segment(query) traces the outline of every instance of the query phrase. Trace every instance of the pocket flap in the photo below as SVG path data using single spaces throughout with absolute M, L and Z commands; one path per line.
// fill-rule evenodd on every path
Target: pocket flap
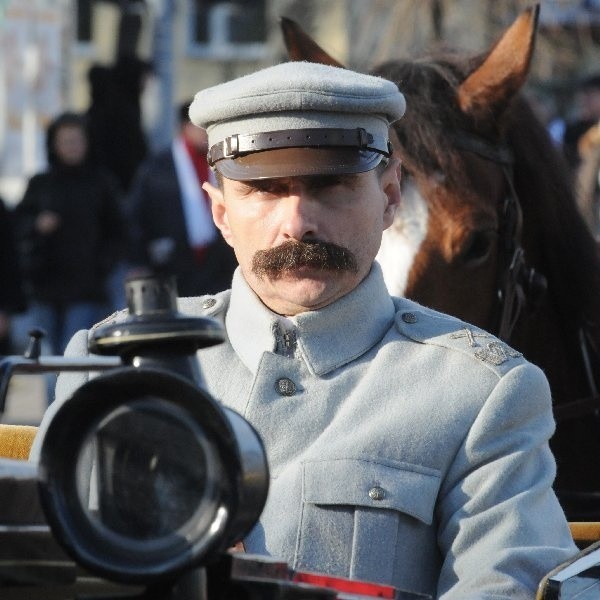
M 304 500 L 309 503 L 327 505 L 347 505 L 393 509 L 410 515 L 427 524 L 432 523 L 435 504 L 440 484 L 440 475 L 438 471 L 430 468 L 403 463 L 391 464 L 358 459 L 336 459 L 338 460 L 314 461 L 304 463 Z

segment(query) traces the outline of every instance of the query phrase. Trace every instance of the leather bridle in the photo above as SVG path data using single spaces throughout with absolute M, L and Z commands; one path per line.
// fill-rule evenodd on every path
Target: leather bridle
M 514 157 L 509 147 L 503 144 L 494 144 L 476 135 L 463 133 L 453 138 L 457 147 L 474 153 L 501 166 L 508 189 L 507 193 L 498 209 L 498 238 L 499 250 L 495 302 L 490 330 L 501 339 L 508 342 L 512 335 L 515 326 L 525 307 L 533 309 L 539 306 L 547 287 L 546 278 L 532 267 L 528 267 L 525 260 L 525 253 L 521 245 L 522 227 L 522 208 L 514 185 L 513 174 Z
M 482 138 L 473 134 L 462 133 L 454 138 L 457 147 L 474 153 L 501 166 L 508 189 L 508 193 L 499 208 L 499 262 L 497 274 L 496 299 L 491 331 L 501 339 L 509 342 L 516 324 L 524 309 L 528 308 L 533 310 L 540 305 L 547 290 L 547 281 L 545 276 L 526 264 L 524 251 L 521 244 L 522 228 L 522 208 L 515 188 L 513 175 L 514 157 L 509 147 L 503 144 L 493 144 Z M 583 325 L 578 331 L 578 342 L 589 391 L 589 395 L 583 398 L 555 405 L 554 410 L 555 420 L 560 421 L 581 417 L 591 414 L 600 415 L 600 397 L 592 366 L 592 354 L 598 360 L 599 353 L 586 329 Z

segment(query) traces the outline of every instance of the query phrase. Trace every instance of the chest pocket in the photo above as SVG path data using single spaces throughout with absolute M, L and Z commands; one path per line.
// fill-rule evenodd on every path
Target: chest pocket
M 303 468 L 303 504 L 296 558 L 296 568 L 315 571 L 324 571 L 341 576 L 393 584 L 397 548 L 400 537 L 409 545 L 419 540 L 432 522 L 435 503 L 440 484 L 439 472 L 425 467 L 402 464 L 393 466 L 366 460 L 352 459 L 306 462 Z

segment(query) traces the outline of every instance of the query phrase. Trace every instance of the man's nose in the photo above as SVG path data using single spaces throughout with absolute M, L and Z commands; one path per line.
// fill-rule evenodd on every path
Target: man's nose
M 282 201 L 284 215 L 282 226 L 283 234 L 286 239 L 291 239 L 299 241 L 317 236 L 318 227 L 317 210 L 317 203 L 305 186 L 300 185 L 298 186 L 290 187 L 288 194 Z

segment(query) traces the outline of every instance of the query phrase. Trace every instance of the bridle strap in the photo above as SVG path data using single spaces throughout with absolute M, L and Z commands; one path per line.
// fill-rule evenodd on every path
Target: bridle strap
M 483 158 L 501 164 L 509 192 L 504 201 L 499 221 L 501 250 L 498 277 L 496 315 L 496 335 L 501 339 L 508 342 L 519 317 L 528 303 L 534 303 L 531 292 L 534 288 L 534 278 L 539 278 L 545 286 L 545 277 L 526 264 L 524 251 L 521 245 L 522 229 L 522 208 L 514 185 L 513 168 L 514 160 L 510 149 L 503 145 L 495 145 L 480 137 L 463 133 L 455 139 L 457 147 L 477 154 Z M 587 397 L 555 405 L 553 410 L 556 421 L 560 421 L 592 415 L 600 417 L 600 397 L 592 366 L 592 354 L 600 361 L 600 351 L 593 344 L 586 329 L 583 327 L 578 330 L 578 341 L 589 392 Z
M 514 165 L 514 158 L 512 152 L 508 146 L 490 142 L 474 134 L 469 134 L 462 132 L 453 137 L 455 144 L 458 148 L 472 152 L 479 155 L 481 157 L 496 163 L 508 166 Z
M 515 326 L 527 303 L 528 298 L 524 285 L 532 275 L 533 269 L 528 268 L 525 261 L 525 254 L 521 245 L 522 227 L 522 209 L 514 186 L 513 171 L 514 157 L 509 147 L 502 144 L 492 143 L 476 135 L 463 133 L 454 138 L 457 147 L 472 152 L 485 159 L 501 165 L 509 192 L 505 198 L 499 214 L 499 225 L 500 263 L 498 269 L 495 315 L 493 321 L 496 325 L 492 329 L 501 340 L 509 341 Z
M 580 328 L 578 332 L 578 340 L 590 395 L 586 397 L 573 401 L 554 406 L 554 413 L 556 421 L 562 421 L 591 415 L 600 416 L 600 397 L 596 380 L 593 372 L 591 352 L 595 354 L 597 360 L 599 359 L 598 350 L 591 341 L 588 333 L 584 328 Z
M 497 334 L 500 339 L 508 342 L 512 335 L 518 319 L 528 304 L 533 305 L 533 299 L 527 292 L 533 289 L 532 281 L 535 276 L 539 276 L 532 267 L 527 266 L 525 258 L 525 252 L 521 245 L 523 216 L 521 205 L 514 184 L 513 178 L 512 165 L 503 164 L 502 169 L 510 192 L 505 198 L 502 213 L 500 232 L 503 246 L 498 273 L 497 294 L 499 299 L 496 312 Z
M 497 336 L 504 341 L 509 341 L 519 317 L 527 303 L 526 295 L 522 285 L 519 280 L 521 279 L 520 273 L 524 273 L 527 269 L 524 258 L 524 252 L 520 246 L 513 251 L 512 262 L 506 271 L 503 284 L 499 285 L 497 289 L 499 310 L 497 312 Z

